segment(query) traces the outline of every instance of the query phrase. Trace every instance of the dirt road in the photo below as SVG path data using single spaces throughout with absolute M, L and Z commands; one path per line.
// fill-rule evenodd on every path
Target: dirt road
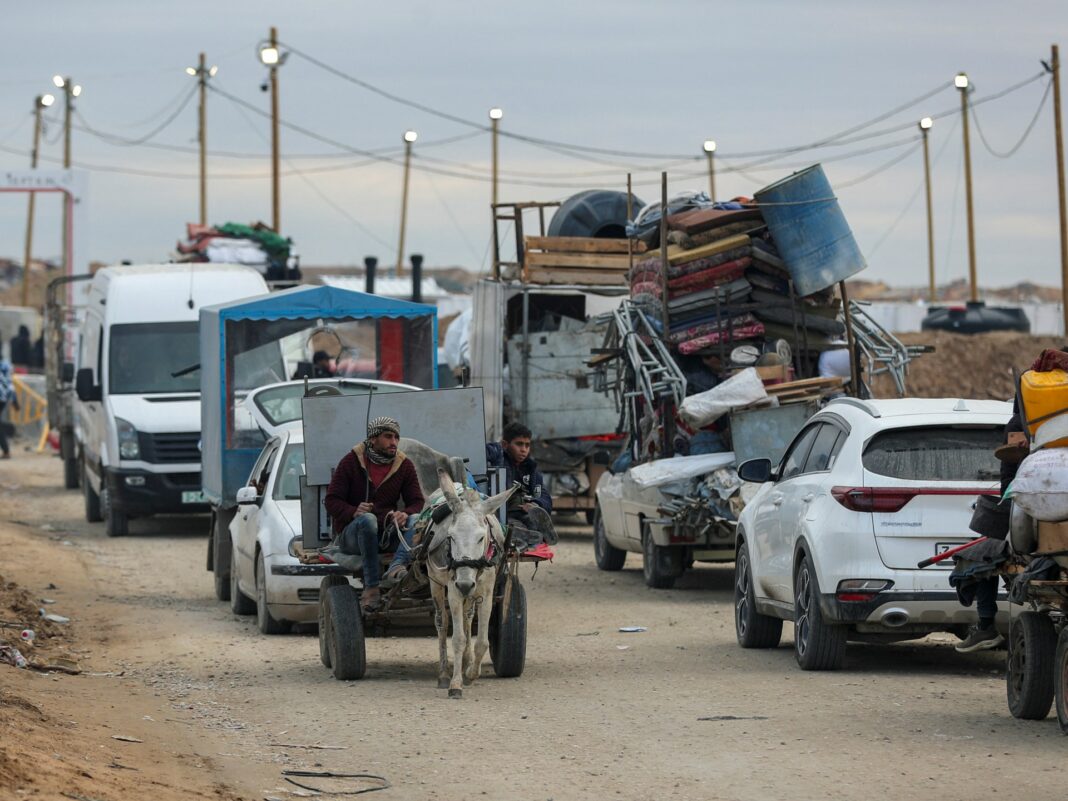
M 360 682 L 338 683 L 320 665 L 313 633 L 266 637 L 212 598 L 201 519 L 134 521 L 129 537 L 108 540 L 101 526 L 84 523 L 80 494 L 60 490 L 59 460 L 20 454 L 0 466 L 0 575 L 56 602 L 50 608 L 73 619 L 66 633 L 85 674 L 44 676 L 0 665 L 0 798 L 91 798 L 106 801 L 153 798 L 292 798 L 280 772 L 289 766 L 380 774 L 393 784 L 376 799 L 724 799 L 991 798 L 1025 790 L 1028 797 L 1063 797 L 1060 761 L 1068 746 L 1055 721 L 1019 722 L 1010 717 L 1004 701 L 1003 652 L 958 656 L 948 636 L 905 646 L 852 646 L 844 672 L 803 674 L 796 668 L 788 640 L 775 652 L 742 651 L 735 645 L 731 601 L 732 567 L 699 567 L 670 592 L 645 589 L 635 556 L 621 574 L 597 572 L 587 534 L 579 529 L 563 538 L 554 564 L 543 566 L 533 581 L 525 571 L 530 613 L 527 669 L 519 680 L 484 679 L 456 702 L 435 688 L 436 644 L 428 636 L 369 639 L 367 677 Z M 619 633 L 627 625 L 647 626 L 645 633 Z M 332 745 L 329 751 L 295 746 Z

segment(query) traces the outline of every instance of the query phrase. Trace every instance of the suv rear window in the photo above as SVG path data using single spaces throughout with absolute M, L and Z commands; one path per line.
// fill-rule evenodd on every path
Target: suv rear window
M 991 481 L 1000 478 L 1000 464 L 993 452 L 1003 442 L 1003 428 L 999 426 L 978 427 L 928 426 L 888 430 L 877 434 L 866 447 L 862 459 L 864 467 L 869 471 L 881 475 L 900 479 L 926 481 Z

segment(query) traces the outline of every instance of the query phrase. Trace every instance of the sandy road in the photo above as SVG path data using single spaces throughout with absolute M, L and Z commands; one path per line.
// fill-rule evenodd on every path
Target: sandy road
M 236 618 L 211 596 L 201 519 L 133 521 L 130 537 L 107 539 L 101 525 L 84 523 L 80 494 L 59 490 L 59 461 L 25 455 L 0 466 L 0 538 L 6 575 L 29 587 L 44 581 L 40 558 L 45 553 L 70 583 L 64 603 L 89 647 L 85 665 L 94 672 L 126 671 L 122 677 L 60 679 L 65 716 L 100 720 L 125 714 L 137 737 L 160 745 L 159 771 L 190 765 L 206 787 L 223 787 L 248 798 L 287 797 L 280 770 L 300 766 L 386 775 L 394 786 L 376 799 L 856 799 L 861 797 L 971 799 L 1004 796 L 1023 784 L 1028 797 L 1064 797 L 1059 763 L 1068 745 L 1054 719 L 1036 723 L 1011 719 L 1004 701 L 1003 652 L 958 656 L 947 637 L 900 646 L 853 646 L 841 673 L 801 673 L 795 666 L 787 638 L 775 652 L 741 651 L 734 642 L 730 567 L 699 567 L 670 592 L 645 589 L 635 555 L 618 575 L 597 572 L 588 535 L 579 528 L 564 536 L 555 563 L 523 574 L 530 609 L 526 673 L 519 679 L 497 680 L 487 662 L 484 679 L 456 702 L 435 688 L 436 644 L 429 636 L 406 636 L 368 639 L 368 674 L 361 682 L 337 683 L 320 664 L 314 635 L 261 636 L 250 618 Z M 645 634 L 619 633 L 625 625 L 647 626 Z M 343 750 L 312 750 L 287 746 L 336 745 Z M 130 700 L 128 709 L 114 709 L 116 693 Z M 731 715 L 737 720 L 698 720 Z

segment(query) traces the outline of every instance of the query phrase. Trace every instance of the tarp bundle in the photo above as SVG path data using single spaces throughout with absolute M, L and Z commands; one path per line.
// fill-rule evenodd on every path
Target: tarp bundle
M 299 262 L 292 250 L 292 240 L 282 236 L 261 221 L 251 225 L 229 222 L 220 226 L 211 226 L 187 223 L 187 242 L 178 242 L 177 249 L 181 261 L 196 261 L 247 265 L 260 270 L 268 280 L 300 280 Z

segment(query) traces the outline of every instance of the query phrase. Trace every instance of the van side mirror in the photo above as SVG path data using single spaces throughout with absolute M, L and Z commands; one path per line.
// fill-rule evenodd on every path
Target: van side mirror
M 70 384 L 75 378 L 75 365 L 71 362 L 64 362 L 62 366 L 61 377 L 61 382 Z
M 258 497 L 256 488 L 251 486 L 246 486 L 239 488 L 236 494 L 236 501 L 239 506 L 253 504 L 257 503 Z
M 744 462 L 739 466 L 737 471 L 739 478 L 747 482 L 762 483 L 769 481 L 773 478 L 770 458 L 758 458 L 748 460 Z
M 76 394 L 80 401 L 85 402 L 102 401 L 102 390 L 101 386 L 94 384 L 93 370 L 90 368 L 82 368 L 78 370 L 76 377 Z

